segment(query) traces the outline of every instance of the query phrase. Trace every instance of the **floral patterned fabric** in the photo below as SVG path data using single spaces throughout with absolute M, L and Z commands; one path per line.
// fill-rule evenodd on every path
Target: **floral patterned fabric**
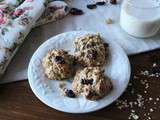
M 69 12 L 69 8 L 67 4 L 62 0 L 61 1 L 49 0 L 0 0 L 0 75 L 2 75 L 5 71 L 12 58 L 15 54 L 19 47 L 23 42 L 25 38 L 30 31 L 32 27 L 35 27 L 50 22 L 55 21 L 65 16 Z
M 45 8 L 46 0 L 0 0 L 0 74 L 3 74 L 5 70 L 15 53 L 19 47 L 23 42 L 26 36 L 30 31 L 32 27 L 42 14 L 44 12 Z

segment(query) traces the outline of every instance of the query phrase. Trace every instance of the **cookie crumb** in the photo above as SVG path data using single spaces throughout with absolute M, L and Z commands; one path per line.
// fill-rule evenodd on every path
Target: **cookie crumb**
M 63 82 L 62 81 L 59 85 L 59 88 L 62 89 L 64 88 L 66 84 Z
M 66 84 L 63 82 L 62 81 L 59 85 L 59 87 L 60 95 L 65 96 L 65 91 L 66 87 L 65 89 Z
M 65 85 L 67 85 L 63 82 L 62 81 L 59 85 L 59 87 L 61 95 L 66 96 L 71 98 L 75 98 L 76 96 L 76 95 L 72 90 L 65 88 Z

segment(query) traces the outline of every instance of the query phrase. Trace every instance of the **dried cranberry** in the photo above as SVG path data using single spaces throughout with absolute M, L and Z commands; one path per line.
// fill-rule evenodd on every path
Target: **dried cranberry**
M 87 7 L 89 9 L 93 9 L 97 8 L 96 4 L 88 4 Z
M 57 62 L 59 64 L 65 64 L 64 58 L 61 56 L 56 56 L 54 60 L 56 61 L 54 62 Z
M 66 89 L 68 90 L 65 91 L 66 96 L 71 98 L 75 98 L 76 97 L 75 93 L 71 90 Z
M 96 5 L 101 5 L 99 6 L 104 5 L 107 3 L 103 1 L 99 1 L 101 2 L 96 2 Z
M 70 14 L 75 15 L 81 15 L 85 13 L 81 10 L 76 8 L 71 8 L 70 10 Z
M 113 4 L 117 4 L 117 0 L 110 0 L 110 3 Z
M 97 51 L 93 51 L 95 50 L 88 52 L 87 57 L 91 59 L 96 59 L 97 57 Z
M 81 79 L 81 83 L 85 85 L 92 85 L 93 83 L 93 79 Z

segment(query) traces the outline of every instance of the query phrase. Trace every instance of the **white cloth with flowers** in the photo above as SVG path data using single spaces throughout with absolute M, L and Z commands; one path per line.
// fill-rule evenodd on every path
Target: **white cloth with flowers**
M 12 61 L 7 70 L 4 76 L 0 81 L 1 81 L 1 83 L 17 81 L 27 79 L 27 72 L 28 64 L 32 55 L 37 48 L 45 41 L 49 38 L 60 33 L 68 31 L 77 30 L 86 30 L 98 32 L 102 34 L 103 36 L 107 36 L 108 38 L 109 39 L 115 41 L 121 45 L 124 49 L 128 55 L 130 55 L 146 51 L 151 50 L 158 48 L 160 48 L 160 34 L 154 37 L 146 39 L 140 39 L 132 37 L 127 34 L 120 28 L 119 23 L 120 7 L 121 1 L 116 5 L 106 4 L 108 5 L 101 6 L 97 6 L 97 8 L 93 10 L 86 9 L 86 5 L 92 1 L 93 0 L 69 0 L 72 2 L 68 3 L 73 7 L 79 8 L 83 10 L 84 11 L 84 15 L 76 16 L 69 15 L 63 19 L 56 22 L 53 22 L 43 26 L 38 27 L 32 30 L 26 39 L 24 43 Z M 108 25 L 105 21 L 105 20 L 109 18 L 113 18 L 113 24 Z
M 49 2 L 46 0 L 1 0 L 0 3 L 0 75 L 1 77 L 4 73 L 10 62 L 23 42 L 25 38 L 33 27 L 44 24 L 49 22 L 54 21 L 63 17 L 66 15 L 69 9 L 66 3 L 61 1 L 53 1 Z

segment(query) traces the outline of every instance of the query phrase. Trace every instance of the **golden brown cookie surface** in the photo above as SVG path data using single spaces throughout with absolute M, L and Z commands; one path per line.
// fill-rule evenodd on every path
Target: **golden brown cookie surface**
M 74 43 L 76 51 L 75 52 L 75 56 L 78 62 L 82 65 L 86 67 L 87 65 L 87 67 L 94 66 L 101 66 L 105 64 L 107 60 L 108 54 L 108 45 L 103 43 L 103 42 L 99 34 L 97 35 L 87 34 L 87 35 L 77 38 L 76 39 Z
M 104 76 L 103 72 L 100 67 L 88 67 L 84 68 L 84 69 L 77 72 L 72 83 L 72 88 L 73 90 L 76 94 L 85 96 L 87 99 L 92 100 L 97 100 L 103 97 L 109 93 L 112 87 L 112 83 L 111 83 L 110 79 Z
M 61 50 L 55 49 L 51 51 L 52 52 L 47 53 L 47 55 L 43 58 L 42 63 L 46 76 L 50 79 L 62 80 L 65 79 L 70 78 L 73 74 L 73 64 L 74 60 L 73 56 L 68 54 L 69 53 L 65 51 L 60 49 Z

